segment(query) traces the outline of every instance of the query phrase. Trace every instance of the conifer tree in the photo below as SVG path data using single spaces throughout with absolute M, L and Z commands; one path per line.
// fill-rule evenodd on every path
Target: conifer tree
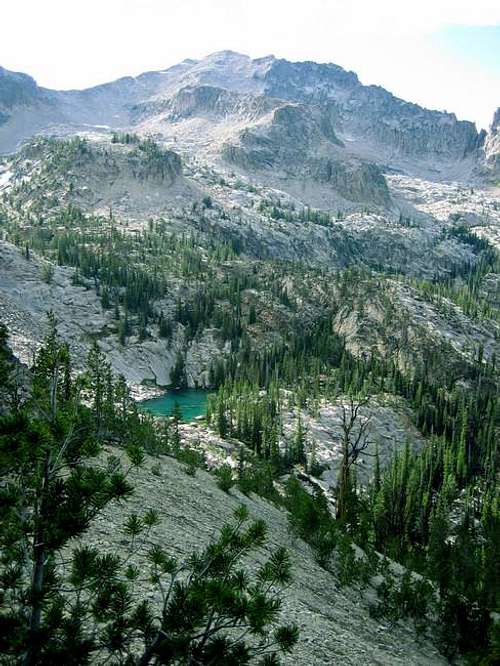
M 299 413 L 295 435 L 292 450 L 292 463 L 295 464 L 297 463 L 302 464 L 306 464 L 306 456 L 305 445 L 306 441 L 304 428 L 302 422 L 302 418 L 299 410 Z
M 157 577 L 168 576 L 170 583 L 158 620 L 152 622 L 146 635 L 146 648 L 137 662 L 138 666 L 146 666 L 152 662 L 163 664 L 191 663 L 196 664 L 224 663 L 244 666 L 253 663 L 279 664 L 279 652 L 290 653 L 299 638 L 296 625 L 280 625 L 279 620 L 282 602 L 277 592 L 291 581 L 291 568 L 288 553 L 282 548 L 276 549 L 252 578 L 239 568 L 241 560 L 263 545 L 267 529 L 262 521 L 256 521 L 247 526 L 248 510 L 243 506 L 235 512 L 235 523 L 224 526 L 218 539 L 201 552 L 193 554 L 187 563 L 181 564 L 170 558 L 161 548 L 155 547 L 151 552 L 150 558 Z
M 7 344 L 8 336 L 7 328 L 4 324 L 0 323 L 0 411 L 10 403 L 10 399 L 12 387 L 12 366 L 10 360 L 10 356 Z
M 151 601 L 137 599 L 141 592 L 136 569 L 113 552 L 104 552 L 81 541 L 90 525 L 111 501 L 126 500 L 132 489 L 115 458 L 111 464 L 100 464 L 98 439 L 108 436 L 100 425 L 114 403 L 115 407 L 110 423 L 124 416 L 133 427 L 123 441 L 132 465 L 140 465 L 144 454 L 133 442 L 141 422 L 128 404 L 128 394 L 122 378 L 114 389 L 106 368 L 99 369 L 100 351 L 95 346 L 89 355 L 89 367 L 84 384 L 72 379 L 68 348 L 60 339 L 51 316 L 49 333 L 33 367 L 33 394 L 23 410 L 0 416 L 0 572 L 3 590 L 0 599 L 0 648 L 9 661 L 27 666 L 62 664 L 85 665 L 116 663 L 131 664 L 226 663 L 230 664 L 279 663 L 278 652 L 291 653 L 299 635 L 296 626 L 281 624 L 281 590 L 291 581 L 290 558 L 284 548 L 276 549 L 252 576 L 240 564 L 264 544 L 266 529 L 262 520 L 248 524 L 248 511 L 242 507 L 235 515 L 235 523 L 224 526 L 218 538 L 203 550 L 178 563 L 157 545 L 149 550 L 150 580 L 159 586 L 160 609 Z M 139 543 L 138 537 L 158 525 L 158 514 L 150 509 L 142 516 L 131 514 L 124 528 L 132 549 Z M 81 402 L 82 390 L 90 407 Z
M 174 364 L 171 370 L 170 375 L 170 382 L 173 387 L 178 388 L 183 388 L 187 385 L 187 381 L 185 367 L 185 363 L 183 355 L 180 353 L 178 353 Z
M 94 438 L 94 425 L 79 402 L 77 386 L 70 385 L 68 348 L 59 339 L 52 316 L 49 333 L 37 356 L 33 373 L 33 396 L 27 408 L 0 418 L 0 455 L 2 475 L 0 498 L 2 517 L 0 532 L 4 586 L 0 619 L 0 634 L 8 636 L 5 653 L 20 656 L 20 663 L 26 666 L 56 661 L 85 649 L 84 627 L 79 626 L 76 606 L 67 616 L 63 612 L 65 601 L 56 567 L 63 550 L 71 540 L 83 534 L 92 520 L 111 500 L 125 498 L 132 490 L 119 470 L 108 472 L 89 465 L 87 461 L 99 451 Z M 73 633 L 69 631 L 70 623 L 76 621 Z

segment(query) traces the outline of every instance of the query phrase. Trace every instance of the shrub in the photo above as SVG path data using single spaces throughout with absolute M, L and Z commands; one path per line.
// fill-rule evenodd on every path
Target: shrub
M 49 263 L 45 263 L 42 268 L 42 272 L 41 276 L 43 281 L 48 284 L 50 284 L 53 282 L 54 274 L 54 269 L 53 265 Z
M 224 464 L 216 470 L 215 474 L 217 478 L 217 486 L 222 490 L 227 493 L 233 486 L 235 482 L 233 478 L 233 474 L 231 466 L 227 464 Z

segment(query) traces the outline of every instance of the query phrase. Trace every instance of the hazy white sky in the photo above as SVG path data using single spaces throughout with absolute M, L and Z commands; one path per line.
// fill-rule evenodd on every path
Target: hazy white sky
M 154 69 L 163 69 L 187 57 L 200 58 L 216 50 L 233 49 L 256 57 L 271 54 L 289 59 L 334 62 L 357 73 L 363 83 L 380 84 L 399 96 L 432 108 L 454 111 L 458 117 L 474 120 L 483 128 L 489 125 L 495 108 L 500 105 L 500 0 L 3 0 L 0 6 L 0 66 L 32 74 L 41 85 L 54 88 L 79 88 Z

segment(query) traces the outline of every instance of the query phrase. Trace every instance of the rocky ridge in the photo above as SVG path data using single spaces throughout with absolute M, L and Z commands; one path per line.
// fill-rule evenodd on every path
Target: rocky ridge
M 217 132 L 209 127 L 220 152 L 228 133 L 235 135 L 278 100 L 301 105 L 320 118 L 322 128 L 328 127 L 339 150 L 339 161 L 359 160 L 387 168 L 403 170 L 411 174 L 442 179 L 450 176 L 472 178 L 482 164 L 495 165 L 490 160 L 492 136 L 476 130 L 473 123 L 457 120 L 454 114 L 427 110 L 397 98 L 380 87 L 362 85 L 356 75 L 335 65 L 306 62 L 293 63 L 270 56 L 256 59 L 224 50 L 197 61 L 188 60 L 162 71 L 145 73 L 135 78 L 129 77 L 81 91 L 55 91 L 39 88 L 30 77 L 2 70 L 0 101 L 2 120 L 0 127 L 0 151 L 9 151 L 37 132 L 70 133 L 90 127 L 120 129 L 137 127 L 140 132 L 154 132 L 170 142 L 175 134 L 177 142 L 188 145 L 194 119 L 210 111 L 212 118 L 208 125 L 225 120 L 224 132 Z M 230 115 L 239 118 L 233 133 L 227 119 Z M 287 116 L 293 128 L 297 111 Z M 314 129 L 316 121 L 307 120 L 308 130 Z
M 0 166 L 0 194 L 6 219 L 20 231 L 40 223 L 53 225 L 57 215 L 72 206 L 98 217 L 92 224 L 139 238 L 151 222 L 160 222 L 169 233 L 199 235 L 198 251 L 203 255 L 203 245 L 213 238 L 235 243 L 245 254 L 236 264 L 250 266 L 255 262 L 292 261 L 302 265 L 336 271 L 351 266 L 402 273 L 413 278 L 429 279 L 475 262 L 475 250 L 452 231 L 464 227 L 494 243 L 500 233 L 500 203 L 494 191 L 455 183 L 441 184 L 399 175 L 387 176 L 388 191 L 397 209 L 392 213 L 359 211 L 321 218 L 318 224 L 303 217 L 314 192 L 306 191 L 293 196 L 270 185 L 261 186 L 230 171 L 217 169 L 191 157 L 166 150 L 166 172 L 147 173 L 148 161 L 137 161 L 137 145 L 114 144 L 100 135 L 89 135 L 87 139 L 64 142 L 37 138 Z M 63 321 L 68 300 L 78 304 L 71 317 L 75 330 L 67 335 L 75 341 L 76 354 L 82 363 L 87 345 L 80 342 L 97 335 L 117 372 L 122 372 L 135 389 L 144 383 L 165 386 L 178 351 L 186 355 L 189 385 L 206 385 L 210 361 L 225 351 L 210 330 L 186 349 L 181 326 L 172 348 L 159 338 L 156 327 L 150 327 L 148 340 L 131 339 L 125 347 L 118 344 L 117 323 L 111 312 L 103 309 L 91 283 L 81 286 L 72 284 L 74 269 L 55 266 L 54 284 L 47 286 L 42 277 L 44 261 L 33 254 L 31 263 L 26 261 L 21 250 L 3 242 L 2 302 L 5 314 L 20 348 L 41 338 L 43 314 L 52 307 Z M 487 357 L 498 352 L 498 323 L 471 319 L 451 302 L 425 299 L 414 287 L 383 276 L 361 281 L 337 310 L 335 325 L 355 355 L 367 350 L 400 355 L 402 365 L 410 367 L 430 343 L 452 348 L 457 359 L 470 358 L 481 343 Z M 322 277 L 308 293 L 295 286 L 295 280 L 286 282 L 290 296 L 295 297 L 306 316 L 316 316 L 317 305 L 340 297 L 323 291 Z M 175 298 L 183 293 L 180 277 L 172 277 L 172 296 L 155 307 L 168 313 L 175 309 Z M 485 284 L 492 304 L 499 287 L 494 275 Z M 281 307 L 264 296 L 266 312 Z M 85 308 L 92 308 L 95 314 L 88 323 Z M 200 203 L 208 196 L 209 205 Z M 76 220 L 73 231 L 80 229 Z M 403 341 L 410 343 L 405 351 Z
M 500 106 L 495 112 L 488 136 L 485 145 L 485 152 L 488 165 L 492 168 L 495 173 L 497 173 L 500 166 Z

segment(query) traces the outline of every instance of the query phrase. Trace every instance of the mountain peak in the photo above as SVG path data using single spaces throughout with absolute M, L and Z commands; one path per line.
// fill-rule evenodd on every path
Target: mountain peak
M 498 107 L 495 112 L 493 118 L 490 130 L 492 132 L 490 133 L 495 133 L 500 132 L 500 107 Z
M 36 85 L 35 79 L 29 75 L 25 73 L 20 72 L 12 71 L 1 66 L 0 67 L 0 77 L 4 78 L 8 78 L 15 79 L 19 81 L 29 82 L 32 84 Z M 1 84 L 4 85 L 4 83 Z
M 214 52 L 209 54 L 203 59 L 204 61 L 211 60 L 228 60 L 237 59 L 246 60 L 250 60 L 250 56 L 228 49 Z
M 466 156 L 474 156 L 484 141 L 471 122 L 457 121 L 454 115 L 425 109 L 397 98 L 381 87 L 362 85 L 356 74 L 333 63 L 295 62 L 269 55 L 257 58 L 229 49 L 212 52 L 202 59 L 189 59 L 160 71 L 146 72 L 136 77 L 127 77 L 83 91 L 65 91 L 60 93 L 39 88 L 31 77 L 0 68 L 0 107 L 3 130 L 0 134 L 0 150 L 8 151 L 33 134 L 56 124 L 99 126 L 106 125 L 113 129 L 132 128 L 140 122 L 140 131 L 162 131 L 168 137 L 172 131 L 160 116 L 180 90 L 207 86 L 218 91 L 204 89 L 182 98 L 182 113 L 172 114 L 176 118 L 185 116 L 187 104 L 190 118 L 209 113 L 212 122 L 225 123 L 228 131 L 227 114 L 237 123 L 255 121 L 270 110 L 261 98 L 266 98 L 272 107 L 277 100 L 319 109 L 322 136 L 335 136 L 335 146 L 342 144 L 349 155 L 385 166 L 417 172 L 444 167 L 461 163 Z M 16 113 L 16 106 L 23 106 L 30 117 L 15 127 L 17 134 L 8 131 L 6 119 Z M 500 111 L 496 112 L 491 132 L 497 132 L 500 125 Z M 284 131 L 282 125 L 272 127 L 273 132 Z M 230 95 L 220 94 L 221 89 Z
M 0 66 L 0 113 L 3 110 L 9 110 L 19 105 L 26 105 L 31 103 L 36 97 L 40 95 L 40 91 L 35 80 L 29 75 L 8 70 Z M 2 114 L 2 118 L 5 123 L 6 114 Z

